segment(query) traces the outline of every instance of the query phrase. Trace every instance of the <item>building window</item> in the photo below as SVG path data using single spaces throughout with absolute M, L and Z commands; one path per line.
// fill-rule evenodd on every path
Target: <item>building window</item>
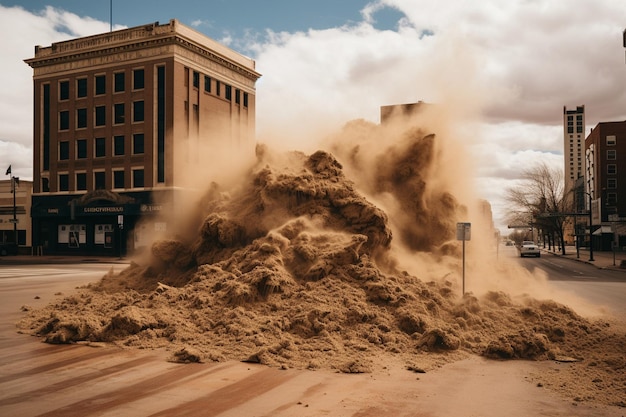
M 104 95 L 106 92 L 106 76 L 104 75 L 99 75 L 95 76 L 95 94 L 98 95 Z
M 61 111 L 59 114 L 59 130 L 69 130 L 69 126 L 70 126 L 69 120 L 70 116 L 69 111 Z
M 124 103 L 117 103 L 115 104 L 114 105 L 114 124 L 123 124 L 125 120 L 124 114 L 125 110 L 125 108 Z
M 123 72 L 119 72 L 114 74 L 114 92 L 124 92 L 125 90 L 125 73 Z
M 78 139 L 76 142 L 76 158 L 79 159 L 86 159 L 87 157 L 87 140 L 85 139 Z
M 144 134 L 139 133 L 141 134 L 133 134 L 133 154 L 144 154 Z
M 617 165 L 615 164 L 607 164 L 607 174 L 612 175 L 618 174 L 617 173 Z
M 94 172 L 94 189 L 98 190 L 99 189 L 105 189 L 106 187 L 105 178 L 106 180 L 105 172 L 103 171 L 96 171 L 98 172 Z
M 611 150 L 607 150 L 607 159 L 610 160 L 615 160 L 616 158 L 616 150 L 612 149 Z
M 133 122 L 143 122 L 144 120 L 144 102 L 143 100 L 141 101 L 137 101 L 133 102 Z
M 613 192 L 609 192 L 606 194 L 607 202 L 606 200 L 606 205 L 613 206 L 617 204 L 617 193 Z
M 106 123 L 106 107 L 104 106 L 98 106 L 96 107 L 95 108 L 95 126 L 104 126 Z
M 59 174 L 59 191 L 69 191 L 69 175 L 67 174 Z
M 193 72 L 193 87 L 198 88 L 199 88 L 199 83 L 200 75 L 198 72 L 194 71 Z
M 236 89 L 235 94 L 235 100 L 236 104 L 240 104 L 240 97 L 241 91 L 238 89 Z
M 59 160 L 69 160 L 69 142 L 67 141 L 63 141 L 59 142 Z
M 102 137 L 98 138 L 95 138 L 95 148 L 94 146 L 95 152 L 95 156 L 96 158 L 101 157 L 105 157 L 106 155 L 106 139 Z
M 144 69 L 135 69 L 137 70 L 133 70 L 133 90 L 136 90 L 143 89 L 145 84 L 144 75 Z
M 219 80 L 216 80 L 216 95 L 219 96 L 221 95 L 221 84 Z
M 118 170 L 113 172 L 113 178 L 114 184 L 113 188 L 118 189 L 122 189 L 125 187 L 124 180 L 124 171 L 122 170 Z
M 76 190 L 87 190 L 87 174 L 85 173 L 77 173 L 76 176 Z
M 243 97 L 243 103 L 244 107 L 248 107 L 248 93 L 246 92 L 244 92 Z
M 77 98 L 83 98 L 87 96 L 87 79 L 85 78 L 79 78 L 81 79 L 77 79 Z
M 69 98 L 69 81 L 60 81 L 59 84 L 59 100 L 61 101 L 70 99 Z
M 609 146 L 615 146 L 616 144 L 616 136 L 614 135 L 610 135 L 606 136 L 606 145 Z
M 204 91 L 208 93 L 212 92 L 211 91 L 211 79 L 209 76 L 205 76 L 204 79 Z
M 119 156 L 124 155 L 124 142 L 125 137 L 122 135 L 117 135 L 119 136 L 114 136 L 114 156 Z
M 41 184 L 42 192 L 48 192 L 50 191 L 49 184 L 49 179 L 44 177 L 42 177 L 41 180 Z
M 225 85 L 225 96 L 226 100 L 231 101 L 232 99 L 232 87 L 229 85 Z
M 77 110 L 77 129 L 87 128 L 87 109 L 85 108 L 80 108 L 78 109 Z
M 133 188 L 143 188 L 144 186 L 144 169 L 133 169 Z
M 608 178 L 607 181 L 607 188 L 612 189 L 616 189 L 617 187 L 617 179 L 615 178 Z

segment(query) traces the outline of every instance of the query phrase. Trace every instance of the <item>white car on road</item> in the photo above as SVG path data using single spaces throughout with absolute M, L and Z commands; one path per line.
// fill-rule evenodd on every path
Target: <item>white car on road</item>
M 532 241 L 523 241 L 519 249 L 520 253 L 520 257 L 531 256 L 540 257 L 540 251 L 538 246 Z

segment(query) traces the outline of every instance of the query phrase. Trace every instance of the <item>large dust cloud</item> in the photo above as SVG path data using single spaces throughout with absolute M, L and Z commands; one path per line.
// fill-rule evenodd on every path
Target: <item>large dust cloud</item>
M 178 362 L 237 360 L 256 362 L 273 366 L 367 372 L 385 367 L 385 361 L 403 361 L 408 368 L 426 370 L 471 353 L 499 359 L 538 359 L 593 360 L 597 365 L 576 368 L 576 378 L 611 380 L 592 393 L 595 400 L 610 403 L 624 387 L 626 376 L 615 371 L 626 366 L 622 351 L 626 335 L 614 332 L 607 321 L 585 318 L 567 306 L 532 295 L 545 295 L 545 278 L 498 259 L 488 206 L 477 198 L 471 179 L 471 156 L 464 153 L 463 136 L 456 136 L 441 108 L 426 106 L 415 114 L 394 116 L 379 125 L 360 120 L 351 121 L 339 132 L 320 141 L 319 151 L 273 150 L 261 144 L 236 169 L 225 164 L 202 169 L 197 165 L 192 176 L 198 191 L 176 213 L 186 224 L 154 241 L 149 253 L 118 273 L 114 272 L 41 310 L 32 311 L 19 323 L 20 329 L 42 336 L 48 343 L 107 342 L 126 347 L 165 348 L 171 352 L 171 359 Z M 456 222 L 472 222 L 472 238 L 467 244 L 468 292 L 461 293 L 461 243 L 456 240 Z

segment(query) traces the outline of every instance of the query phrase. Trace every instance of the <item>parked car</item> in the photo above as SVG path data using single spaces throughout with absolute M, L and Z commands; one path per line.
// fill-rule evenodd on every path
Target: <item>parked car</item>
M 540 257 L 540 251 L 538 246 L 532 241 L 523 241 L 519 249 L 520 253 L 520 257 L 531 256 Z
M 19 254 L 18 253 L 18 245 L 14 243 L 8 242 L 0 242 L 0 256 L 15 255 Z

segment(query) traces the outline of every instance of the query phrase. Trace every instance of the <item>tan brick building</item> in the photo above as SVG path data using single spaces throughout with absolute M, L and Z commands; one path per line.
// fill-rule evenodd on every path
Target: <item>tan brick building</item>
M 52 44 L 48 47 L 35 46 L 35 57 L 24 60 L 34 70 L 34 160 L 32 209 L 33 245 L 43 247 L 44 253 L 105 254 L 123 254 L 145 244 L 138 226 L 140 221 L 172 208 L 178 192 L 184 188 L 182 170 L 197 158 L 198 142 L 253 149 L 255 129 L 255 83 L 261 75 L 254 70 L 256 62 L 173 20 L 165 24 L 156 23 Z M 167 228 L 161 221 L 144 227 Z

